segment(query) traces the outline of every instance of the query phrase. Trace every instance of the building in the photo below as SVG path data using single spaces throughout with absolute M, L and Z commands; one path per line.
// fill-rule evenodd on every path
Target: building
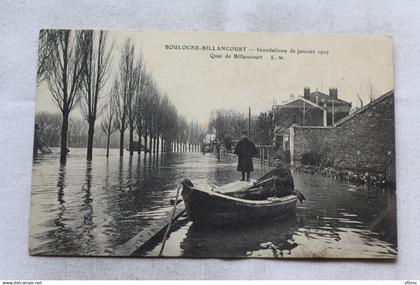
M 311 93 L 310 88 L 306 87 L 304 90 L 304 94 L 303 98 L 319 106 L 327 108 L 327 126 L 335 125 L 335 121 L 336 122 L 345 117 L 350 113 L 351 103 L 345 101 L 338 98 L 338 92 L 337 88 L 330 88 L 328 95 L 324 93 L 317 91 Z
M 274 135 L 274 144 L 280 151 L 289 152 L 289 138 L 290 126 L 294 125 L 303 126 L 333 126 L 338 121 L 345 117 L 350 113 L 351 103 L 345 101 L 338 98 L 338 93 L 337 88 L 329 88 L 329 94 L 327 94 L 317 91 L 311 93 L 310 88 L 305 87 L 303 96 L 294 97 L 294 95 L 290 95 L 290 100 L 280 105 L 273 106 L 275 128 Z
M 394 91 L 392 90 L 337 122 L 334 126 L 304 126 L 292 125 L 290 128 L 290 148 L 291 164 L 298 165 L 302 163 L 303 154 L 310 152 L 321 152 L 328 149 L 328 155 L 333 167 L 337 169 L 351 169 L 357 171 L 367 171 L 373 173 L 381 173 L 385 176 L 387 181 L 395 182 L 395 134 L 394 111 Z

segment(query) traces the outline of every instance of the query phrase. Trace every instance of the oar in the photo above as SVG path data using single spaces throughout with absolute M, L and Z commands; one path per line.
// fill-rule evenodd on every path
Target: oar
M 176 209 L 177 204 L 176 202 L 178 201 L 179 191 L 181 187 L 182 184 L 180 184 L 177 189 L 175 200 L 176 201 L 174 204 L 170 218 L 168 225 L 163 238 L 163 242 L 159 253 L 158 256 L 161 256 L 163 252 L 166 242 L 167 238 L 169 234 L 170 230 L 172 224 Z
M 275 177 L 271 177 L 266 179 L 265 179 L 255 183 L 244 190 L 243 190 L 239 192 L 244 192 L 246 191 L 251 192 L 257 191 L 261 190 L 255 187 L 257 187 L 264 183 L 265 183 L 273 179 Z
M 273 175 L 272 177 L 265 179 L 261 181 L 257 182 L 256 183 L 251 186 L 253 187 L 258 186 L 271 180 L 275 177 Z

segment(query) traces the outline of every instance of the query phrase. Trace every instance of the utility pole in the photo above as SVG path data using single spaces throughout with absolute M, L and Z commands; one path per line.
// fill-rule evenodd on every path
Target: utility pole
M 272 110 L 272 114 L 270 130 L 271 134 L 270 132 L 269 136 L 270 134 L 272 141 L 274 137 L 275 121 L 275 99 L 273 98 Z
M 251 107 L 249 107 L 248 122 L 248 133 L 250 140 L 251 138 Z

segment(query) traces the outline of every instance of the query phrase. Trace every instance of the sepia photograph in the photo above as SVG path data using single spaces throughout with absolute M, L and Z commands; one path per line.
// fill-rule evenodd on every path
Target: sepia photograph
M 390 36 L 258 33 L 67 30 L 46 29 L 39 32 L 29 239 L 29 254 L 46 256 L 117 256 L 150 257 L 226 258 L 397 259 L 397 234 L 393 43 Z

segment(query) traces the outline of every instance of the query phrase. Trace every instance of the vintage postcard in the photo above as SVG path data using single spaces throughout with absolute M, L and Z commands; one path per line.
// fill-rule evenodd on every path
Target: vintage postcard
M 33 163 L 29 250 L 31 255 L 256 258 L 351 258 L 396 259 L 397 251 L 393 53 L 392 37 L 386 36 L 304 35 L 261 33 L 149 32 L 73 30 L 41 30 L 39 37 L 39 55 L 33 153 Z

